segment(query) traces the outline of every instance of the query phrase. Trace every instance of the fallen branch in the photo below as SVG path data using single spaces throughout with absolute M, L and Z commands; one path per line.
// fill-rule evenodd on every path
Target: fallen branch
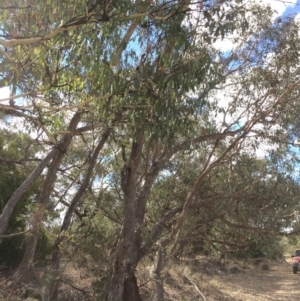
M 194 286 L 197 291 L 205 301 L 207 301 L 206 297 L 205 297 L 198 287 L 193 281 L 186 277 L 187 280 Z
M 137 286 L 139 287 L 139 288 L 146 285 L 148 283 L 153 280 L 151 277 L 150 279 L 143 283 Z
M 8 238 L 13 237 L 24 234 L 30 231 L 30 228 L 29 230 L 21 232 L 15 233 L 4 235 L 0 235 L 0 238 Z
M 74 285 L 63 279 L 60 279 L 60 281 L 70 286 L 74 289 L 79 291 L 85 294 L 89 294 L 93 293 L 91 291 L 87 291 L 81 288 L 77 287 Z

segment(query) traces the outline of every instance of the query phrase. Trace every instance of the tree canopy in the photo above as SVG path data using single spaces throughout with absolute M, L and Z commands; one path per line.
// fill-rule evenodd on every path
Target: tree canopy
M 252 246 L 254 251 L 263 248 L 263 242 L 275 236 L 299 233 L 298 210 L 299 185 L 296 168 L 299 161 L 298 143 L 299 95 L 299 20 L 293 16 L 274 20 L 272 10 L 254 1 L 172 1 L 54 1 L 4 1 L 0 7 L 0 87 L 9 87 L 11 93 L 8 98 L 0 100 L 0 108 L 8 133 L 17 126 L 29 142 L 26 150 L 13 148 L 18 155 L 4 154 L 0 161 L 12 161 L 10 172 L 25 159 L 32 162 L 21 175 L 27 175 L 9 194 L 0 214 L 0 236 L 4 237 L 23 196 L 40 183 L 35 196 L 37 204 L 31 208 L 32 219 L 28 224 L 29 233 L 24 257 L 17 270 L 15 279 L 24 279 L 33 266 L 40 230 L 47 224 L 53 236 L 51 265 L 47 289 L 52 300 L 57 300 L 60 274 L 60 259 L 71 247 L 74 234 L 88 245 L 106 244 L 102 250 L 111 253 L 112 259 L 102 271 L 104 280 L 102 296 L 106 300 L 141 300 L 135 271 L 140 261 L 153 253 L 175 255 L 184 250 L 184 245 L 203 250 L 240 251 Z M 229 50 L 221 51 L 216 44 L 229 39 L 232 45 Z M 105 228 L 113 237 L 101 233 Z M 156 267 L 156 275 L 162 267 Z M 87 237 L 92 232 L 93 239 Z

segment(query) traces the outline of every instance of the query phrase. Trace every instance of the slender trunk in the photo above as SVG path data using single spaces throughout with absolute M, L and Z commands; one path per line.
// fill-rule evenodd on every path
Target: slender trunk
M 136 230 L 136 238 L 139 252 L 138 257 L 138 261 L 142 258 L 143 254 L 142 254 L 145 249 L 141 251 L 141 242 L 142 228 L 143 226 L 146 209 L 146 205 L 147 203 L 148 197 L 151 191 L 151 189 L 160 171 L 167 163 L 171 157 L 173 155 L 170 153 L 165 153 L 159 161 L 154 163 L 153 164 L 148 174 L 146 175 L 143 188 L 137 199 L 136 210 L 136 223 L 137 221 Z
M 56 149 L 52 149 L 48 154 L 42 161 L 31 173 L 28 177 L 21 185 L 12 195 L 5 205 L 5 206 L 0 216 L 0 236 L 3 236 L 5 234 L 10 217 L 13 212 L 14 209 L 18 202 L 26 191 L 30 188 L 33 183 L 40 175 L 49 162 L 50 162 L 55 155 L 57 151 Z M 0 240 L 1 242 L 1 237 Z
M 64 155 L 60 150 L 53 159 L 46 177 L 44 185 L 40 196 L 40 200 L 39 207 L 33 215 L 32 220 L 32 226 L 31 233 L 28 239 L 25 253 L 21 263 L 20 264 L 17 273 L 20 274 L 27 271 L 31 266 L 33 262 L 35 254 L 37 244 L 38 240 L 39 232 L 42 222 L 45 210 L 49 200 L 54 184 L 56 177 L 57 170 L 59 166 Z
M 25 254 L 15 274 L 17 279 L 21 277 L 22 280 L 26 275 L 27 271 L 30 269 L 34 259 L 40 228 L 41 226 L 45 210 L 50 198 L 56 178 L 57 171 L 74 135 L 77 126 L 80 120 L 81 116 L 81 112 L 76 112 L 73 117 L 69 125 L 67 134 L 65 134 L 58 148 L 56 148 L 56 152 L 48 171 L 41 193 L 40 198 L 39 206 L 37 210 L 33 215 L 32 224 L 32 230 L 28 240 L 26 249 Z
M 99 154 L 106 142 L 112 130 L 111 126 L 102 136 L 102 138 L 95 149 L 90 161 L 87 171 L 80 187 L 69 206 L 64 218 L 61 228 L 61 232 L 68 230 L 71 222 L 71 218 L 73 214 L 75 209 L 85 192 L 90 182 L 97 159 Z M 60 248 L 59 247 L 62 242 L 64 237 L 60 234 L 57 238 L 53 246 L 52 255 L 52 272 L 51 279 L 54 279 L 50 283 L 49 288 L 51 300 L 57 300 L 58 295 L 59 281 L 60 266 L 59 259 Z
M 159 249 L 156 254 L 154 262 L 152 267 L 150 271 L 150 277 L 152 281 L 153 295 L 152 300 L 155 301 L 164 301 L 164 297 L 163 280 L 161 276 L 161 272 L 163 269 L 164 265 L 165 255 L 163 252 L 163 250 Z
M 169 245 L 170 241 L 169 239 L 161 239 L 158 244 L 158 248 L 153 265 L 150 271 L 150 276 L 152 280 L 152 285 L 154 294 L 153 295 L 153 301 L 164 301 L 164 297 L 163 278 L 161 277 L 161 273 L 165 266 L 166 262 L 166 247 Z
M 136 23 L 132 23 L 128 29 L 121 42 L 119 46 L 112 57 L 110 62 L 112 66 L 116 66 L 119 62 L 123 52 L 126 48 L 137 26 L 137 24 Z
M 156 223 L 153 227 L 148 239 L 141 248 L 140 253 L 140 259 L 144 257 L 148 251 L 150 249 L 151 249 L 154 244 L 158 239 L 160 234 L 164 227 L 167 221 L 171 220 L 176 214 L 181 212 L 183 207 L 184 206 L 178 206 L 166 212 Z

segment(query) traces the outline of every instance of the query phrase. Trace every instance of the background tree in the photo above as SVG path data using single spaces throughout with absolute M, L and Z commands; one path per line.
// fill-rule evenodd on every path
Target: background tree
M 52 280 L 48 289 L 52 299 L 57 299 L 60 249 L 77 230 L 72 225 L 72 220 L 83 224 L 80 229 L 88 231 L 84 224 L 88 218 L 93 226 L 107 224 L 118 237 L 107 245 L 112 251 L 114 263 L 107 273 L 106 300 L 141 300 L 135 272 L 141 259 L 154 251 L 172 255 L 180 251 L 180 244 L 193 228 L 193 220 L 201 226 L 202 239 L 211 245 L 217 246 L 227 240 L 234 246 L 245 231 L 263 233 L 282 234 L 282 229 L 292 223 L 297 231 L 297 224 L 292 221 L 295 209 L 284 204 L 294 205 L 297 183 L 277 169 L 275 176 L 262 185 L 244 186 L 240 178 L 249 183 L 255 172 L 269 176 L 263 162 L 261 166 L 250 156 L 248 170 L 242 170 L 237 162 L 243 162 L 243 154 L 264 144 L 271 145 L 279 158 L 289 150 L 287 146 L 296 134 L 297 124 L 288 110 L 293 105 L 295 115 L 298 110 L 299 85 L 297 64 L 290 65 L 291 56 L 296 60 L 298 43 L 297 22 L 291 19 L 273 22 L 271 9 L 249 2 L 181 1 L 137 2 L 119 1 L 112 3 L 79 1 L 75 3 L 50 1 L 12 6 L 6 0 L 2 8 L 1 28 L 2 32 L 0 63 L 4 70 L 0 83 L 11 88 L 12 96 L 1 102 L 0 109 L 4 114 L 24 123 L 42 149 L 44 158 L 9 198 L 0 217 L 0 235 L 5 233 L 14 208 L 44 170 L 45 180 L 42 185 L 37 208 L 33 211 L 32 227 L 25 254 L 17 273 L 25 275 L 33 266 L 38 234 L 48 214 L 47 207 L 53 199 L 65 205 L 65 214 L 53 248 Z M 215 48 L 216 39 L 237 35 L 232 51 L 224 54 Z M 253 220 L 247 217 L 252 208 L 267 214 L 261 219 Z M 253 200 L 261 193 L 270 193 L 258 204 L 252 205 Z M 286 185 L 290 185 L 295 188 L 281 200 Z M 215 172 L 220 172 L 227 182 L 218 179 Z M 236 235 L 230 236 L 229 228 L 236 228 Z M 174 187 L 171 193 L 166 192 L 168 187 Z M 67 188 L 65 193 L 59 191 L 61 187 Z M 202 220 L 197 219 L 195 212 L 199 213 Z M 234 175 L 236 182 L 229 182 Z M 249 245 L 247 240 L 242 246 Z M 99 220 L 93 220 L 94 214 Z
M 1 168 L 0 166 L 2 180 L 0 181 L 1 201 L 1 207 L 3 208 L 11 195 L 28 175 L 30 168 L 34 161 L 40 161 L 37 159 L 31 159 L 39 149 L 38 146 L 29 147 L 34 143 L 30 137 L 23 133 L 15 133 L 2 129 L 0 136 L 0 152 Z M 28 228 L 29 218 L 31 211 L 36 205 L 36 200 L 38 193 L 38 187 L 40 183 L 37 181 L 23 196 L 15 208 L 8 223 L 7 232 L 0 244 L 1 265 L 6 268 L 15 268 L 20 262 L 25 250 L 25 238 Z M 47 239 L 44 235 L 45 241 L 45 248 Z

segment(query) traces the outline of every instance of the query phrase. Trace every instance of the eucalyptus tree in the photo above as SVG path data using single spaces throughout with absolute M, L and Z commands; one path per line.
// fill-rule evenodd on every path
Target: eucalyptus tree
M 39 151 L 39 148 L 29 136 L 23 133 L 13 132 L 3 129 L 0 132 L 0 158 L 1 164 L 0 170 L 1 178 L 0 183 L 1 197 L 0 195 L 1 208 L 3 208 L 11 195 L 14 191 L 27 177 L 32 166 L 38 159 L 31 158 Z M 38 191 L 39 182 L 37 180 L 28 191 L 23 195 L 10 218 L 7 230 L 7 234 L 0 237 L 4 240 L 0 242 L 1 264 L 2 265 L 9 268 L 16 267 L 19 263 L 24 253 L 24 244 L 26 229 L 31 211 L 35 207 Z
M 117 204 L 122 204 L 122 229 L 114 256 L 115 260 L 107 293 L 106 300 L 141 300 L 135 274 L 135 270 L 140 260 L 159 238 L 159 234 L 168 218 L 176 213 L 176 222 L 169 236 L 168 244 L 175 250 L 184 228 L 184 224 L 200 186 L 215 168 L 227 162 L 244 149 L 264 141 L 273 141 L 275 130 L 283 133 L 279 143 L 285 142 L 289 115 L 287 111 L 291 104 L 297 107 L 298 90 L 297 65 L 290 66 L 287 53 L 297 53 L 298 37 L 295 31 L 297 23 L 293 21 L 272 24 L 271 10 L 251 2 L 235 1 L 113 1 L 48 1 L 40 3 L 4 1 L 2 8 L 0 49 L 1 53 L 0 64 L 4 71 L 1 76 L 1 85 L 10 85 L 12 94 L 7 100 L 1 101 L 0 109 L 3 113 L 23 121 L 36 137 L 36 141 L 44 146 L 45 157 L 24 182 L 11 196 L 0 217 L 0 234 L 5 233 L 8 221 L 19 199 L 47 166 L 46 174 L 39 201 L 40 205 L 34 214 L 32 232 L 20 270 L 30 268 L 35 250 L 37 234 L 45 216 L 45 208 L 54 194 L 58 169 L 68 162 L 67 154 L 73 151 L 78 140 L 89 141 L 96 136 L 94 148 L 86 142 L 86 169 L 79 174 L 82 180 L 70 201 L 61 230 L 67 231 L 75 209 L 79 206 L 87 189 L 92 188 L 99 156 L 111 145 L 117 155 L 111 157 L 111 161 L 122 158 L 122 163 L 116 171 L 118 184 L 110 188 Z M 157 219 L 147 239 L 142 236 L 147 208 L 153 186 L 168 168 L 174 157 L 189 151 L 202 152 L 201 168 L 183 199 L 181 208 L 173 208 Z M 230 53 L 222 54 L 214 48 L 216 39 L 230 37 L 232 33 L 235 46 Z M 58 236 L 55 248 L 56 252 L 62 236 Z M 285 117 L 286 122 L 273 127 Z M 294 45 L 291 52 L 286 45 Z
M 284 170 L 275 166 L 267 159 L 258 159 L 245 154 L 236 158 L 231 162 L 218 167 L 210 174 L 209 178 L 197 195 L 198 200 L 194 205 L 197 209 L 192 213 L 181 240 L 186 247 L 190 239 L 197 249 L 197 236 L 202 242 L 202 247 L 205 246 L 206 250 L 214 249 L 221 255 L 248 254 L 271 254 L 270 249 L 280 236 L 298 233 L 297 216 L 299 208 L 297 197 L 299 189 L 299 183 L 290 176 L 285 174 Z

